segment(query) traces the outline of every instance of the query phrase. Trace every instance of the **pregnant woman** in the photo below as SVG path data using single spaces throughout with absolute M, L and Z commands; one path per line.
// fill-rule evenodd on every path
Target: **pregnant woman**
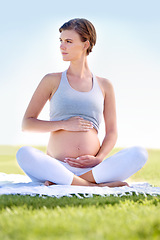
M 42 132 L 51 132 L 46 154 L 34 148 L 26 146 L 19 149 L 17 153 L 17 160 L 20 166 L 27 175 L 34 181 L 38 181 L 43 183 L 47 186 L 53 184 L 92 186 L 104 186 L 115 187 L 127 185 L 124 181 L 143 167 L 147 160 L 147 153 L 145 149 L 138 147 L 134 147 L 123 150 L 110 157 L 105 158 L 113 148 L 117 139 L 116 111 L 114 91 L 111 82 L 104 78 L 95 76 L 90 70 L 87 62 L 87 58 L 96 42 L 96 32 L 92 23 L 85 19 L 72 19 L 61 26 L 59 30 L 60 34 L 60 49 L 63 60 L 70 62 L 69 68 L 61 73 L 54 73 L 48 74 L 43 78 L 35 91 L 24 116 L 22 126 L 23 131 Z M 39 114 L 48 100 L 50 101 L 50 121 L 45 121 L 38 119 Z M 105 124 L 105 136 L 101 145 L 98 138 L 98 129 L 103 116 Z

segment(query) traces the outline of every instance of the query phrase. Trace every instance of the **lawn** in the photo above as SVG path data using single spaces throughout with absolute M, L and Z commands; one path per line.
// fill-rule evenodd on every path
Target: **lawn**
M 26 240 L 30 239 L 35 240 L 64 239 L 74 239 L 78 240 L 85 239 L 110 239 L 122 240 L 143 239 L 160 239 L 160 196 L 155 197 L 149 196 L 145 197 L 142 195 L 137 196 L 109 197 L 94 196 L 93 198 L 79 199 L 76 197 L 71 198 L 65 197 L 59 199 L 50 197 L 43 198 L 38 196 L 33 197 L 29 196 L 22 196 L 2 195 L 0 198 L 0 239 L 7 240 Z M 148 150 L 149 154 L 149 159 L 145 167 L 128 180 L 130 181 L 146 181 L 155 186 L 160 186 L 160 150 Z M 16 162 L 15 156 L 18 146 L 0 146 L 0 172 L 11 173 L 23 173 Z M 45 151 L 45 147 L 38 147 L 42 150 Z M 111 154 L 118 150 L 116 148 Z

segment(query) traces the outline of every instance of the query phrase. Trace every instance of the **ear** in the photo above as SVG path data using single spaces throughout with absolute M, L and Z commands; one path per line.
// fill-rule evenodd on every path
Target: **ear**
M 89 48 L 90 44 L 89 40 L 86 40 L 84 43 L 84 49 L 88 50 L 87 49 Z

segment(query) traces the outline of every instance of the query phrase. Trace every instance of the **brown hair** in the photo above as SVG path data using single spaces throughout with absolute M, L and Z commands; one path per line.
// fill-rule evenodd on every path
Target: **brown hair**
M 65 23 L 59 28 L 59 30 L 60 34 L 63 30 L 75 30 L 80 36 L 82 42 L 89 41 L 90 45 L 87 50 L 87 54 L 88 56 L 91 51 L 92 53 L 92 49 L 93 47 L 96 43 L 96 32 L 95 28 L 91 22 L 86 19 L 80 18 L 74 18 L 76 19 L 71 19 L 71 20 Z

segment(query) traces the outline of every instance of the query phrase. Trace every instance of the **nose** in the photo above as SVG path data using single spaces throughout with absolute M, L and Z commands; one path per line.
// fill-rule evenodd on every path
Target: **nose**
M 65 44 L 64 42 L 61 42 L 60 47 L 60 49 L 65 50 L 66 49 Z

